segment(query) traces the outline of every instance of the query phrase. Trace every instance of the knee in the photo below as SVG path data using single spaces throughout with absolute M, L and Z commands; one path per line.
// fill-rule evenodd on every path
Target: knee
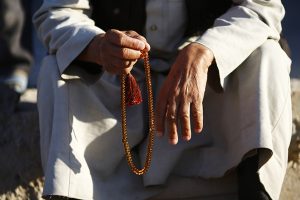
M 249 79 L 252 81 L 255 80 L 262 83 L 281 82 L 283 85 L 282 81 L 289 85 L 289 76 L 291 64 L 291 60 L 287 55 L 282 49 L 277 41 L 273 40 L 268 40 L 264 43 L 254 51 L 252 53 L 245 61 L 242 65 L 241 71 L 242 75 L 239 75 L 242 77 L 242 81 Z
M 265 68 L 269 67 L 269 70 L 274 71 L 281 71 L 281 73 L 290 73 L 291 60 L 281 47 L 279 43 L 277 41 L 269 39 L 265 42 L 259 47 L 250 55 L 249 59 L 254 59 L 256 63 L 257 61 L 258 66 L 262 66 Z

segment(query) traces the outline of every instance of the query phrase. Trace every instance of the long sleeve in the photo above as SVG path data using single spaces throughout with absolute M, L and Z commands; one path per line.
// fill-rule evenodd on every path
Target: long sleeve
M 240 65 L 251 53 L 268 39 L 279 40 L 281 29 L 281 21 L 285 13 L 284 8 L 280 0 L 234 0 L 235 5 L 231 8 L 223 15 L 216 20 L 212 28 L 208 29 L 202 36 L 198 38 L 196 42 L 203 44 L 210 49 L 214 53 L 215 59 L 219 71 L 220 83 L 223 88 L 226 82 L 226 77 Z
M 33 18 L 33 21 L 39 36 L 46 47 L 49 54 L 55 54 L 60 73 L 63 74 L 66 69 L 70 64 L 84 49 L 94 37 L 96 35 L 105 32 L 94 25 L 94 21 L 90 19 L 86 13 L 90 12 L 89 0 L 44 0 L 44 2 L 40 9 L 36 12 Z

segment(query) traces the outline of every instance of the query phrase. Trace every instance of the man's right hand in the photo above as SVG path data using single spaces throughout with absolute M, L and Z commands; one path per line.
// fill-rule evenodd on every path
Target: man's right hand
M 100 65 L 107 71 L 114 74 L 129 73 L 134 65 L 141 56 L 141 51 L 149 51 L 150 47 L 145 38 L 134 31 L 121 31 L 113 29 L 102 34 L 95 36 L 86 49 L 82 52 L 78 58 L 79 59 L 84 61 L 88 61 L 96 63 Z

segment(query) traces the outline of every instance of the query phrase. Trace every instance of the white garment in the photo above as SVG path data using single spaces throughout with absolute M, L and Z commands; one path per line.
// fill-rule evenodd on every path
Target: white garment
M 262 148 L 260 155 L 260 178 L 266 189 L 273 199 L 278 199 L 286 168 L 288 147 L 291 135 L 291 114 L 289 76 L 290 61 L 277 42 L 280 30 L 280 22 L 284 13 L 280 0 L 260 1 L 240 1 L 238 6 L 233 7 L 216 21 L 215 25 L 196 40 L 205 45 L 213 51 L 220 74 L 221 85 L 225 88 L 223 93 L 217 93 L 207 87 L 204 102 L 204 129 L 202 135 L 193 135 L 192 141 L 186 143 L 181 141 L 175 147 L 169 145 L 166 138 L 155 140 L 152 164 L 150 170 L 143 178 L 130 174 L 125 162 L 121 138 L 119 96 L 119 82 L 118 77 L 104 73 L 98 81 L 94 81 L 99 75 L 92 76 L 77 66 L 70 66 L 71 62 L 77 57 L 95 35 L 104 32 L 93 25 L 93 21 L 82 13 L 89 8 L 87 0 L 74 1 L 70 0 L 45 0 L 43 5 L 35 15 L 34 20 L 40 36 L 49 50 L 50 55 L 44 59 L 38 82 L 38 103 L 40 118 L 42 160 L 45 173 L 45 182 L 44 195 L 59 195 L 82 199 L 145 199 L 164 191 L 164 187 L 155 187 L 167 183 L 168 177 L 172 180 L 175 174 L 190 177 L 215 178 L 223 180 L 223 176 L 237 165 L 246 153 L 253 149 Z M 136 146 L 136 152 L 143 160 L 145 153 L 145 124 L 143 118 L 145 114 L 142 107 L 133 107 L 128 109 L 128 127 L 131 146 Z M 205 199 L 215 195 L 236 192 L 234 177 L 230 178 L 228 190 L 222 191 L 222 184 L 217 184 L 201 196 Z M 153 85 L 156 93 L 165 78 L 162 74 L 153 72 Z M 143 72 L 137 66 L 133 71 L 139 81 L 143 82 Z M 178 0 L 169 0 L 168 2 L 178 2 Z M 153 46 L 156 40 L 152 38 Z M 164 47 L 171 45 L 167 42 Z M 151 10 L 148 6 L 146 10 Z
M 149 44 L 150 44 L 151 48 L 162 50 L 167 52 L 171 52 L 177 49 L 179 44 L 183 41 L 185 31 L 186 27 L 187 18 L 186 13 L 185 2 L 181 0 L 148 0 L 146 6 L 146 15 L 147 15 L 145 27 L 145 35 Z

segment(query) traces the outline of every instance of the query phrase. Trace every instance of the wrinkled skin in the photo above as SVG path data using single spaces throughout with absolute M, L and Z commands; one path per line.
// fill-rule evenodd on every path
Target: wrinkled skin
M 167 77 L 160 90 L 157 101 L 156 110 L 156 129 L 158 136 L 162 136 L 166 132 L 168 135 L 170 144 L 176 145 L 178 141 L 178 127 L 181 127 L 181 131 L 183 140 L 188 141 L 191 139 L 193 126 L 193 132 L 200 133 L 203 127 L 203 109 L 202 105 L 207 79 L 207 75 L 208 69 L 214 58 L 213 54 L 209 49 L 202 45 L 197 43 L 191 43 L 180 51 Z M 108 72 L 114 74 L 129 73 L 134 65 L 141 56 L 141 51 L 150 51 L 150 46 L 144 37 L 133 31 L 120 31 L 112 29 L 104 34 L 97 35 L 77 59 L 93 62 L 99 64 Z
M 151 46 L 147 43 L 145 38 L 134 31 L 122 31 L 111 29 L 104 34 L 100 34 L 94 37 L 94 38 L 87 47 L 78 58 L 80 60 L 92 62 L 96 63 L 100 65 L 108 72 L 114 74 L 120 74 L 124 72 L 127 74 L 131 71 L 133 66 L 141 56 L 141 51 L 149 51 Z
M 189 141 L 191 138 L 191 121 L 192 123 L 194 132 L 200 133 L 203 127 L 203 109 L 202 105 L 207 79 L 207 71 L 213 60 L 213 55 L 211 51 L 201 44 L 193 43 L 182 49 L 175 61 L 161 89 L 157 101 L 156 119 L 157 129 L 158 136 L 162 136 L 166 128 L 169 138 L 169 142 L 172 144 L 177 144 L 178 140 L 178 128 L 180 122 L 182 137 L 185 141 Z

